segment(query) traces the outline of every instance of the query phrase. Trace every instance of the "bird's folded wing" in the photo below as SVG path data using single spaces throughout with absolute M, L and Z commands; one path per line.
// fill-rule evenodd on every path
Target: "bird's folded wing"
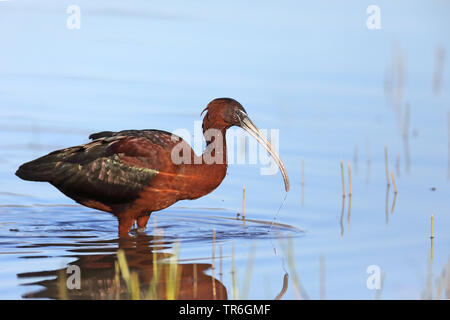
M 137 198 L 139 194 L 158 174 L 163 167 L 165 154 L 161 147 L 144 138 L 125 136 L 114 136 L 98 139 L 84 145 L 59 150 L 23 165 L 18 170 L 17 175 L 27 180 L 42 181 L 47 181 L 51 183 L 67 195 L 73 198 L 82 198 L 111 203 L 123 203 Z

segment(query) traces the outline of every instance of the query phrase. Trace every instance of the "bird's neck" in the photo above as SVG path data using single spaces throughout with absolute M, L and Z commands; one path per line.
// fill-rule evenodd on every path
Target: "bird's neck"
M 206 147 L 202 155 L 197 157 L 193 162 L 187 169 L 193 179 L 191 179 L 190 195 L 189 199 L 195 199 L 210 193 L 218 187 L 226 175 L 227 167 L 226 138 L 226 128 L 220 128 L 218 129 L 212 129 L 204 130 L 204 135 L 206 142 Z
M 208 165 L 225 165 L 226 168 L 227 160 L 226 135 L 226 128 L 209 128 L 203 132 L 206 143 L 206 147 L 202 155 L 202 163 Z
M 211 192 L 218 187 L 226 175 L 227 167 L 227 156 L 226 133 L 226 128 L 209 128 L 208 130 L 204 130 L 204 135 L 206 142 L 206 147 L 202 155 L 202 162 L 200 171 L 201 171 L 208 182 L 206 183 L 208 191 L 207 193 Z

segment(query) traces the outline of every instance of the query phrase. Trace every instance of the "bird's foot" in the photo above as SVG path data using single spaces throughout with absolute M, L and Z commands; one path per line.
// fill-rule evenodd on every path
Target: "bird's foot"
M 121 216 L 118 220 L 118 233 L 120 238 L 127 238 L 130 236 L 129 233 L 134 222 L 134 219 L 131 219 L 127 217 L 122 218 Z
M 137 224 L 137 228 L 138 232 L 144 232 L 146 228 L 147 223 L 149 219 L 150 215 L 145 215 L 147 216 L 141 216 L 136 219 Z

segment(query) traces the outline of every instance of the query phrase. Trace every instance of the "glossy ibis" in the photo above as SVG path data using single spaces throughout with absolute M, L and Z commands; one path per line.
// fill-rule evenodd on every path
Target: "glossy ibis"
M 273 157 L 280 169 L 284 180 L 286 192 L 289 190 L 289 181 L 283 163 L 269 142 L 249 118 L 245 110 L 239 102 L 230 98 L 221 98 L 211 101 L 203 111 L 207 111 L 203 120 L 203 131 L 207 145 L 204 153 L 200 156 L 195 155 L 188 143 L 179 137 L 161 130 L 128 130 L 117 132 L 104 131 L 90 135 L 91 143 L 55 151 L 45 156 L 24 164 L 17 170 L 16 175 L 25 180 L 49 182 L 66 195 L 84 206 L 112 213 L 118 218 L 119 228 L 119 236 L 127 236 L 136 220 L 139 231 L 144 230 L 151 213 L 168 207 L 180 200 L 199 198 L 213 191 L 222 181 L 226 174 L 227 167 L 225 134 L 227 129 L 233 126 L 238 126 L 250 133 L 269 153 Z

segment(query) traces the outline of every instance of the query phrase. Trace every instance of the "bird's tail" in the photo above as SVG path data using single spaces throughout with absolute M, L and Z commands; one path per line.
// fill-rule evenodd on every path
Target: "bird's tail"
M 22 164 L 18 169 L 15 174 L 20 178 L 24 180 L 35 181 L 39 181 L 52 182 L 55 177 L 62 168 L 61 167 L 62 161 L 69 152 L 75 149 L 80 147 L 75 147 L 73 148 L 69 148 L 62 150 L 58 150 L 39 158 L 29 162 Z
M 44 159 L 40 158 L 35 160 L 34 160 L 21 165 L 18 169 L 15 174 L 19 177 L 24 180 L 35 181 L 51 181 L 51 174 L 52 170 L 55 166 L 55 162 L 47 162 L 42 160 Z

